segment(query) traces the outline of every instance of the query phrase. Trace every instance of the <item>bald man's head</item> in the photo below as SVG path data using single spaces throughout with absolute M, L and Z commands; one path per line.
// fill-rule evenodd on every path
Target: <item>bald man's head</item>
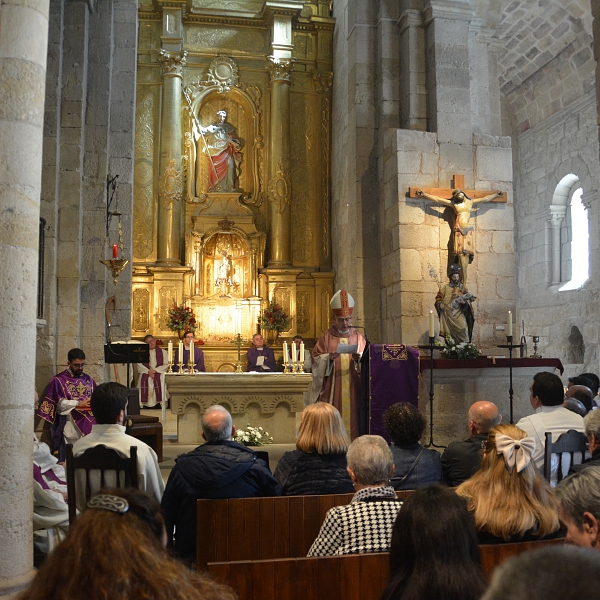
M 502 418 L 495 404 L 487 401 L 478 401 L 471 406 L 468 413 L 469 429 L 472 435 L 488 433 L 492 427 L 493 427 L 501 423 Z
M 232 423 L 232 419 L 231 415 L 223 406 L 217 405 L 213 405 L 207 409 L 202 418 L 201 422 L 203 433 L 203 437 L 209 442 L 221 441 L 226 440 L 231 440 L 234 433 L 235 429 Z

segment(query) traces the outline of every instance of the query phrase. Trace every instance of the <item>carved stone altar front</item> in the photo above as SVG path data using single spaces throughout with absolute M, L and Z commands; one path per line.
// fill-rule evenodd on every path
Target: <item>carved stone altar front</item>
M 202 443 L 201 416 L 209 406 L 217 404 L 223 405 L 232 414 L 234 425 L 238 428 L 244 428 L 249 424 L 254 427 L 262 426 L 273 437 L 274 443 L 294 443 L 300 415 L 304 407 L 304 392 L 309 391 L 312 380 L 311 374 L 282 374 L 249 373 L 243 374 L 215 373 L 191 375 L 166 375 L 166 385 L 170 395 L 171 411 L 177 415 L 178 440 L 179 444 L 197 444 Z

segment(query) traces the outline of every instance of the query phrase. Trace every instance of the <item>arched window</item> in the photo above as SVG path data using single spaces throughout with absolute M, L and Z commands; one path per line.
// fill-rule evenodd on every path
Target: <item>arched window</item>
M 574 290 L 580 288 L 589 278 L 589 238 L 588 211 L 582 201 L 583 189 L 578 176 L 571 173 L 562 178 L 554 190 L 550 212 L 551 218 L 549 222 L 551 233 L 551 239 L 550 282 L 554 289 L 560 291 Z
M 567 273 L 568 281 L 558 289 L 560 291 L 573 290 L 581 287 L 589 278 L 589 239 L 588 212 L 582 201 L 583 190 L 580 186 L 571 194 L 570 209 L 567 213 L 567 237 L 570 238 L 570 259 L 567 264 Z

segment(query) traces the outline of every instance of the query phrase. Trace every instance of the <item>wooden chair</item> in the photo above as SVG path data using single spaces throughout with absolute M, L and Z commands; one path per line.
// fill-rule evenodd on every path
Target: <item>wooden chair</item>
M 66 468 L 69 516 L 69 524 L 73 524 L 76 518 L 77 499 L 76 488 L 76 470 L 84 475 L 84 490 L 86 503 L 94 491 L 90 485 L 90 471 L 99 471 L 100 477 L 100 488 L 106 487 L 106 472 L 111 471 L 119 474 L 116 478 L 116 488 L 138 487 L 137 452 L 137 446 L 130 446 L 130 458 L 122 457 L 116 450 L 108 448 L 102 444 L 89 449 L 77 457 L 73 456 L 73 445 L 69 443 L 66 447 Z M 121 477 L 122 471 L 125 476 Z
M 545 433 L 544 466 L 544 476 L 550 484 L 551 483 L 552 459 L 553 454 L 559 455 L 559 463 L 557 472 L 556 483 L 560 482 L 568 473 L 571 466 L 583 462 L 587 448 L 587 439 L 584 433 L 573 430 L 569 430 L 559 436 L 556 442 L 552 442 L 552 433 L 548 432 Z M 570 460 L 565 468 L 565 454 L 570 455 Z M 576 458 L 580 459 L 576 463 Z

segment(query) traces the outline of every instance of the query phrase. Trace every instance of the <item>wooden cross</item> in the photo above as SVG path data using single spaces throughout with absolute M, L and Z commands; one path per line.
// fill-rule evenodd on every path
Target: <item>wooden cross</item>
M 425 198 L 452 209 L 455 215 L 455 219 L 452 227 L 453 235 L 453 249 L 455 260 L 461 267 L 461 280 L 466 291 L 467 273 L 467 268 L 474 256 L 473 228 L 470 223 L 471 212 L 474 205 L 483 202 L 494 202 L 507 203 L 506 197 L 503 192 L 493 192 L 478 190 L 464 190 L 464 175 L 454 174 L 453 179 L 454 189 L 409 187 L 409 198 Z

